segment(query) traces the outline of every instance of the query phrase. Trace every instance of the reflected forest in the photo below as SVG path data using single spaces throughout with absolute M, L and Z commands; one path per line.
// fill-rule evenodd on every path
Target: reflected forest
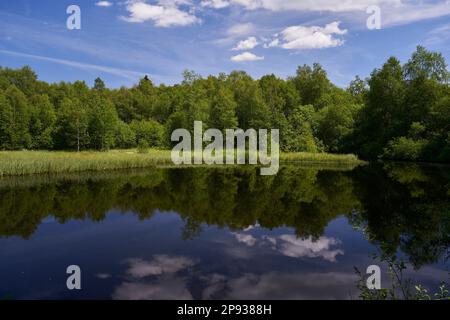
M 375 164 L 357 168 L 351 171 L 339 170 L 324 170 L 314 167 L 283 166 L 277 176 L 265 177 L 259 175 L 257 168 L 156 169 L 144 171 L 130 171 L 70 176 L 37 176 L 25 178 L 15 177 L 0 180 L 0 237 L 18 236 L 29 239 L 46 218 L 53 217 L 61 224 L 73 219 L 103 221 L 111 211 L 137 215 L 142 220 L 151 219 L 156 212 L 177 212 L 184 221 L 182 236 L 185 241 L 197 237 L 202 231 L 202 225 L 211 225 L 238 231 L 257 224 L 266 229 L 293 227 L 298 238 L 319 238 L 332 220 L 342 216 L 346 217 L 355 228 L 363 231 L 370 242 L 380 248 L 383 254 L 395 255 L 398 249 L 405 254 L 409 262 L 416 268 L 435 262 L 441 258 L 448 259 L 450 239 L 450 171 L 445 167 L 427 167 L 415 165 Z

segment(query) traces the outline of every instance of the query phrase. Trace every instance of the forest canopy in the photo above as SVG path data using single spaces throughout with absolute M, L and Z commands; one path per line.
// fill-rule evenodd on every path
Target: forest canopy
M 333 84 L 320 64 L 298 66 L 295 76 L 281 79 L 272 74 L 256 80 L 242 70 L 204 78 L 192 71 L 184 71 L 182 83 L 171 86 L 156 85 L 146 76 L 131 88 L 108 89 L 102 79 L 97 78 L 92 88 L 82 81 L 53 83 L 40 82 L 35 72 L 28 65 L 20 69 L 0 68 L 0 149 L 5 150 L 106 150 L 114 148 L 154 147 L 171 148 L 170 135 L 177 128 L 193 129 L 194 120 L 202 121 L 205 128 L 280 129 L 280 149 L 290 152 L 311 152 L 354 153 L 365 159 L 388 159 L 418 161 L 450 162 L 450 101 L 449 72 L 442 54 L 429 51 L 419 45 L 416 50 L 403 66 L 395 56 L 390 58 L 366 79 L 356 77 L 345 90 Z

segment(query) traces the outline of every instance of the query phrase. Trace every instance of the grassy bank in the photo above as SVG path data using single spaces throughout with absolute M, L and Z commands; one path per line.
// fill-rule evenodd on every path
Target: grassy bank
M 79 153 L 73 152 L 22 151 L 6 151 L 0 152 L 0 176 L 24 175 L 54 173 L 67 173 L 89 171 L 103 171 L 121 169 L 127 169 L 151 167 L 166 165 L 172 165 L 170 154 L 171 150 L 152 150 L 147 153 L 139 153 L 135 150 L 115 150 L 107 152 L 92 152 L 88 151 Z M 280 162 L 315 163 L 356 164 L 363 163 L 358 160 L 356 156 L 350 155 L 316 154 L 302 153 L 285 153 L 280 156 Z
M 306 162 L 329 163 L 338 163 L 346 164 L 363 163 L 363 161 L 359 160 L 357 156 L 352 154 L 343 155 L 339 154 L 317 153 L 306 153 L 301 152 L 297 153 L 280 153 L 280 162 L 284 163 L 293 162 Z

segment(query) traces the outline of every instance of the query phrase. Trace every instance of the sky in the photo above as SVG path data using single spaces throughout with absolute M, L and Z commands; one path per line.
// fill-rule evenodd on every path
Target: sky
M 282 78 L 294 75 L 298 66 L 317 62 L 323 65 L 332 81 L 338 86 L 345 87 L 357 75 L 364 78 L 381 65 L 391 56 L 395 56 L 405 63 L 419 44 L 430 50 L 441 52 L 450 62 L 450 0 L 110 0 L 106 1 L 92 0 L 15 0 L 0 2 L 0 66 L 14 68 L 30 65 L 37 73 L 40 80 L 51 82 L 83 80 L 91 86 L 95 78 L 99 75 L 109 87 L 131 86 L 146 74 L 157 84 L 173 84 L 181 81 L 183 69 L 193 70 L 205 77 L 242 69 L 255 78 L 272 73 Z M 68 29 L 67 22 L 73 23 L 73 11 L 68 9 L 72 4 L 80 8 L 80 29 Z

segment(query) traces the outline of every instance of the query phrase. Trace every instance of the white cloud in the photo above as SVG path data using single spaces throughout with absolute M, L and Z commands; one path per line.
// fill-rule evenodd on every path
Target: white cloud
M 448 0 L 435 0 L 431 1 L 409 0 L 344 0 L 340 1 L 334 0 L 203 0 L 202 5 L 213 8 L 219 9 L 234 5 L 242 7 L 247 10 L 253 10 L 262 9 L 275 12 L 287 11 L 314 12 L 350 13 L 354 16 L 355 13 L 361 16 L 367 17 L 366 9 L 370 6 L 376 5 L 381 8 L 383 27 L 387 27 L 404 24 L 450 15 L 450 6 Z
M 227 0 L 202 0 L 201 5 L 203 7 L 208 7 L 216 9 L 221 9 L 229 6 L 230 4 L 231 3 Z
M 264 60 L 264 57 L 262 56 L 258 56 L 252 53 L 248 52 L 244 52 L 244 53 L 231 57 L 231 61 L 238 62 L 253 61 L 257 61 Z
M 95 3 L 96 6 L 103 7 L 110 7 L 114 4 L 108 1 L 99 1 Z
M 155 5 L 146 3 L 145 0 L 139 0 L 137 1 L 128 1 L 127 4 L 126 9 L 129 13 L 129 17 L 122 17 L 126 21 L 136 23 L 142 23 L 148 21 L 153 21 L 156 27 L 162 27 L 185 26 L 196 24 L 202 21 L 190 12 L 192 11 L 187 12 L 180 9 L 180 5 L 191 6 L 191 2 L 186 0 L 159 0 Z
M 5 50 L 0 49 L 0 53 L 15 56 L 37 60 L 45 61 L 62 65 L 68 66 L 79 69 L 91 71 L 97 71 L 107 73 L 113 75 L 123 77 L 132 80 L 137 80 L 145 75 L 145 73 L 133 71 L 129 70 L 98 65 L 79 62 L 70 60 L 60 59 L 43 56 L 22 53 L 13 51 Z
M 410 23 L 450 15 L 450 1 L 441 1 L 433 3 L 423 4 L 412 4 L 404 1 L 403 5 L 395 7 L 389 8 L 382 8 L 381 16 L 382 22 L 382 27 L 388 27 L 407 24 Z
M 256 30 L 255 26 L 251 23 L 240 23 L 232 26 L 227 30 L 227 34 L 230 36 L 244 36 L 254 32 Z
M 328 24 L 324 27 L 316 26 L 292 26 L 285 29 L 281 32 L 281 34 L 268 44 L 265 45 L 266 48 L 273 47 L 280 47 L 286 49 L 293 49 L 297 50 L 306 49 L 320 49 L 340 46 L 345 42 L 342 40 L 334 37 L 334 35 L 343 35 L 347 33 L 347 30 L 339 28 L 340 22 L 335 22 Z
M 428 46 L 437 45 L 441 45 L 445 43 L 450 40 L 450 24 L 445 24 L 447 25 L 442 25 L 430 31 L 426 36 L 426 38 L 424 43 Z
M 240 41 L 237 45 L 237 46 L 232 49 L 233 51 L 237 51 L 253 49 L 254 48 L 259 44 L 258 40 L 254 37 L 250 37 L 245 40 Z
M 253 10 L 262 8 L 266 8 L 265 4 L 263 0 L 229 0 L 231 3 L 236 4 L 243 6 L 247 9 L 249 10 Z
M 280 40 L 277 38 L 275 38 L 275 39 L 266 44 L 264 44 L 264 48 L 267 48 L 278 47 L 280 43 Z
M 224 32 L 224 37 L 216 39 L 213 42 L 222 46 L 229 46 L 233 44 L 237 41 L 238 38 L 241 38 L 249 35 L 258 31 L 258 30 L 254 24 L 250 23 L 235 23 L 227 28 Z
M 337 12 L 360 11 L 364 11 L 371 5 L 378 5 L 401 6 L 404 1 L 400 0 L 344 0 L 340 1 L 332 0 L 202 0 L 202 6 L 219 9 L 227 7 L 233 4 L 241 6 L 248 10 L 266 9 L 272 11 L 324 11 Z

